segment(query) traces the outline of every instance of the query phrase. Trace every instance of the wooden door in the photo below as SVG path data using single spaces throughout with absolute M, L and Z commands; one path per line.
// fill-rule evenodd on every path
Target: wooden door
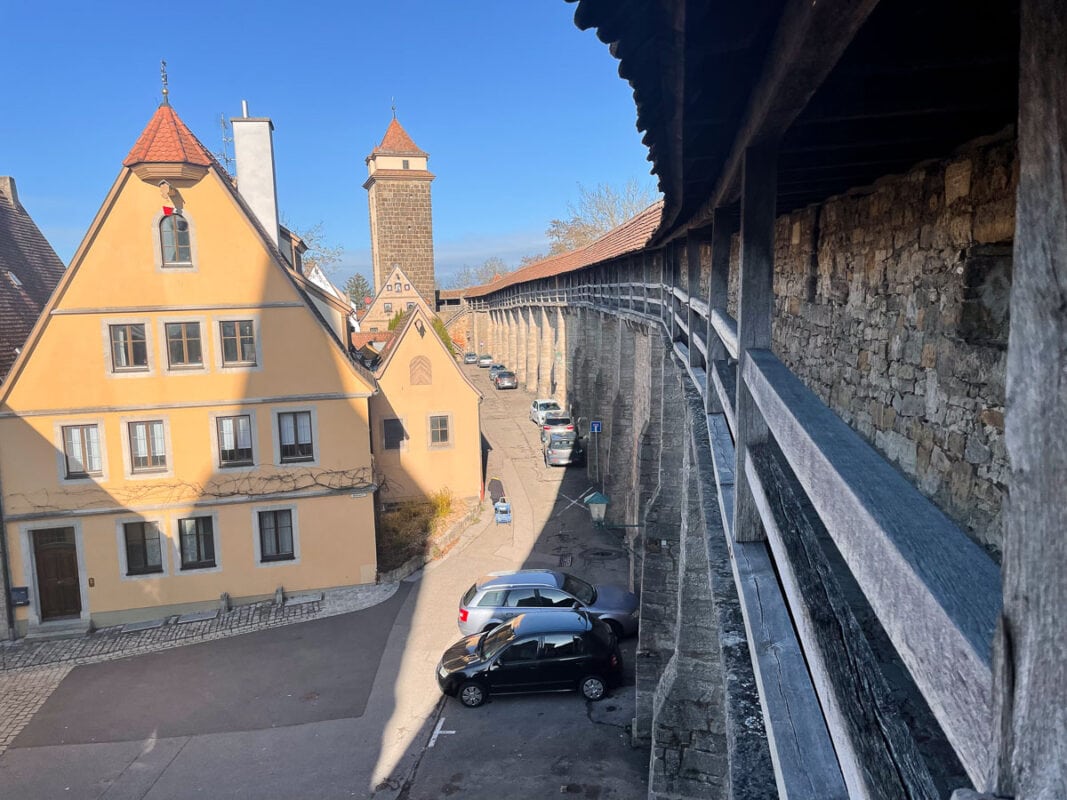
M 65 617 L 78 616 L 81 611 L 80 588 L 76 548 L 73 528 L 52 528 L 33 531 L 34 552 L 40 608 L 41 621 Z

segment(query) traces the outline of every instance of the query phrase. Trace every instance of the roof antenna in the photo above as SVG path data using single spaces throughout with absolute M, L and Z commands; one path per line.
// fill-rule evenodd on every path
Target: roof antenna
M 161 105 L 165 106 L 169 106 L 169 92 L 168 85 L 167 64 L 165 60 L 161 60 L 161 69 L 160 67 L 162 86 L 162 93 L 163 99 Z
M 234 158 L 229 155 L 229 145 L 233 143 L 232 134 L 224 114 L 220 112 L 219 122 L 221 131 L 222 149 L 220 153 L 215 154 L 223 163 L 228 171 L 233 172 Z

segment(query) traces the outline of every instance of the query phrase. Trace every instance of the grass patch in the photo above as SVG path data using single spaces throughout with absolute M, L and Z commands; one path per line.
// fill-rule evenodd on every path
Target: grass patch
M 452 512 L 454 505 L 454 496 L 450 489 L 445 488 L 429 496 L 428 501 L 411 501 L 399 504 L 395 508 L 380 513 L 377 546 L 378 567 L 380 572 L 387 572 L 399 567 L 412 558 L 429 552 L 433 536 L 437 533 L 442 523 Z

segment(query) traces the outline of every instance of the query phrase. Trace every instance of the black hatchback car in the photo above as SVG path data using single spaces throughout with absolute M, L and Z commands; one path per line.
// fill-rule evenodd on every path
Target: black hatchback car
M 607 624 L 580 611 L 543 615 L 523 614 L 485 633 L 466 637 L 447 649 L 437 667 L 437 679 L 443 693 L 458 698 L 463 705 L 473 708 L 482 705 L 490 694 L 577 690 L 587 699 L 595 701 L 603 698 L 608 688 L 619 685 L 622 673 L 622 664 L 616 637 Z

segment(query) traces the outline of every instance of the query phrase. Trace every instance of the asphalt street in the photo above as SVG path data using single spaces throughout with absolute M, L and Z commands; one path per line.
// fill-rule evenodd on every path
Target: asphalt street
M 526 418 L 531 396 L 523 391 L 495 392 L 484 371 L 468 366 L 468 373 L 483 392 L 482 426 L 490 447 L 488 472 L 504 481 L 514 511 L 513 525 L 494 525 L 488 508 L 453 552 L 405 581 L 390 601 L 363 611 L 122 660 L 75 667 L 0 760 L 0 798 L 149 798 L 358 798 L 424 800 L 453 796 L 517 800 L 570 796 L 593 798 L 639 798 L 647 796 L 648 751 L 630 746 L 629 727 L 634 711 L 633 681 L 599 703 L 589 703 L 575 693 L 495 698 L 479 709 L 467 709 L 438 692 L 433 670 L 444 648 L 459 637 L 455 617 L 459 597 L 476 578 L 488 572 L 524 566 L 561 567 L 597 582 L 627 583 L 629 563 L 617 533 L 594 528 L 577 499 L 590 485 L 583 470 L 544 467 L 536 427 Z M 623 644 L 624 663 L 632 677 L 634 638 Z

